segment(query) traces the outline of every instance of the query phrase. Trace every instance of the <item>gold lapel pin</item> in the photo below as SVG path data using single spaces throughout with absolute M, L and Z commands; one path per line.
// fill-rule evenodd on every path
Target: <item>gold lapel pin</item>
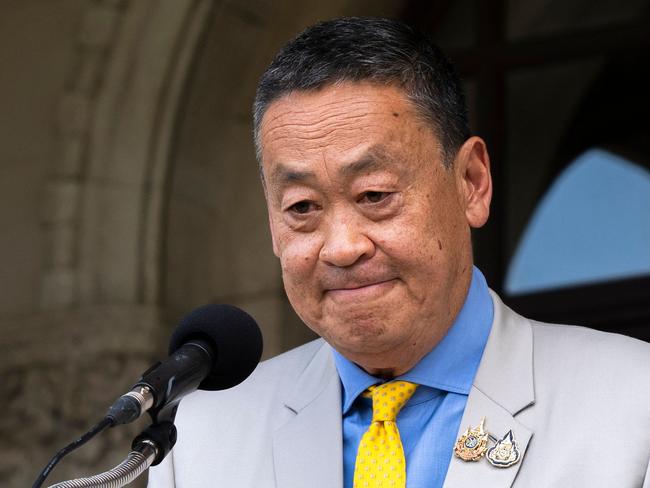
M 487 460 L 494 466 L 500 468 L 507 468 L 517 463 L 520 459 L 520 452 L 512 430 L 504 435 L 504 437 L 497 441 L 495 446 L 494 446 L 487 451 Z
M 488 441 L 488 436 L 484 429 L 485 416 L 483 418 L 478 427 L 474 428 L 470 426 L 468 428 L 458 439 L 455 445 L 454 450 L 455 455 L 464 461 L 477 461 L 486 453 Z

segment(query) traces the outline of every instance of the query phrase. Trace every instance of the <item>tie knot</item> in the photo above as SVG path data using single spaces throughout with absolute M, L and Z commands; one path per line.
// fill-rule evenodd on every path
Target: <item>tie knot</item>
M 378 421 L 392 421 L 394 422 L 399 412 L 411 397 L 417 388 L 416 384 L 405 381 L 394 381 L 383 384 L 371 386 L 368 391 L 372 398 L 373 404 L 373 422 Z

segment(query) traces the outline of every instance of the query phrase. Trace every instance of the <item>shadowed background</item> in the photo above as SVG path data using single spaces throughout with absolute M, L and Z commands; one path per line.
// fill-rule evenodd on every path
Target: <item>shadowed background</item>
M 96 422 L 114 398 L 125 392 L 151 362 L 163 356 L 170 333 L 181 314 L 207 302 L 234 303 L 258 319 L 265 338 L 266 358 L 314 337 L 293 314 L 284 294 L 278 265 L 271 251 L 265 208 L 252 145 L 250 108 L 258 78 L 281 44 L 314 21 L 345 15 L 369 15 L 401 18 L 426 30 L 451 55 L 465 81 L 473 130 L 488 141 L 496 185 L 491 224 L 475 234 L 476 260 L 494 289 L 508 292 L 506 300 L 535 318 L 574 322 L 650 339 L 650 252 L 633 259 L 631 272 L 607 275 L 591 281 L 551 281 L 541 288 L 506 286 L 514 256 L 526 256 L 523 239 L 540 203 L 574 160 L 594 147 L 633 164 L 640 185 L 640 210 L 650 199 L 650 186 L 643 186 L 650 167 L 650 99 L 646 94 L 650 68 L 650 2 L 643 0 L 440 0 L 432 1 L 364 0 L 300 1 L 286 0 L 3 0 L 0 4 L 0 202 L 0 405 L 0 485 L 13 487 L 28 486 L 53 453 Z M 128 452 L 131 439 L 146 423 L 106 432 L 66 460 L 54 471 L 51 482 L 101 471 L 118 463 Z M 630 237 L 618 230 L 620 245 L 603 238 L 613 263 Z M 649 215 L 637 211 L 641 240 L 650 225 Z M 572 260 L 565 245 L 558 274 L 570 268 Z M 605 187 L 590 198 L 619 198 Z M 561 231 L 570 242 L 580 242 L 565 225 Z M 584 245 L 598 246 L 596 236 Z

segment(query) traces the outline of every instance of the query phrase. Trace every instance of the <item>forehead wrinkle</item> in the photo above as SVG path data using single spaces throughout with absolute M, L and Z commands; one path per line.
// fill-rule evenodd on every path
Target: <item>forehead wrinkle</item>
M 326 118 L 322 118 L 316 122 L 310 121 L 302 122 L 291 120 L 285 123 L 280 123 L 265 130 L 265 137 L 272 137 L 277 141 L 289 139 L 305 139 L 309 140 L 320 139 L 325 139 L 337 132 L 343 130 L 345 133 L 365 130 L 365 129 L 352 124 L 356 119 L 362 119 L 367 116 L 371 112 L 366 112 L 358 114 L 351 114 L 346 112 L 343 117 L 339 114 L 332 114 Z M 289 114 L 285 113 L 284 116 L 289 117 Z
M 279 99 L 270 106 L 264 117 L 263 122 L 272 123 L 278 119 L 288 115 L 292 116 L 307 115 L 318 113 L 328 116 L 337 114 L 346 114 L 357 106 L 367 106 L 369 101 L 359 100 L 355 97 L 350 96 L 342 97 L 338 97 L 329 101 L 318 101 L 316 109 L 312 107 L 313 103 L 302 101 L 299 96 L 297 100 L 288 97 Z M 286 105 L 285 109 L 275 113 L 279 105 Z
M 315 109 L 307 104 L 293 104 L 283 110 L 277 110 L 277 107 L 274 107 L 268 111 L 263 122 L 265 125 L 274 124 L 279 119 L 286 117 L 292 117 L 290 118 L 318 115 L 324 117 L 325 119 L 339 115 L 349 116 L 351 109 L 355 109 L 357 105 L 368 105 L 364 102 L 338 99 L 333 101 L 324 103 Z M 309 126 L 314 121 L 309 121 L 304 124 Z
M 323 138 L 338 128 L 357 119 L 362 119 L 370 115 L 382 114 L 384 112 L 372 110 L 374 107 L 365 100 L 358 100 L 353 97 L 341 97 L 334 100 L 321 103 L 316 107 L 312 107 L 310 103 L 304 103 L 299 98 L 288 106 L 286 104 L 293 101 L 286 98 L 278 100 L 269 108 L 262 121 L 262 132 L 267 136 L 274 135 L 278 131 L 286 130 L 290 131 L 295 130 L 302 132 L 307 136 L 322 131 L 322 127 L 332 123 L 331 118 L 339 119 L 330 130 L 323 133 Z M 283 110 L 279 110 L 279 106 L 283 106 Z M 284 122 L 287 117 L 290 121 Z
M 349 127 L 346 123 L 328 124 L 326 129 L 319 127 L 314 127 L 313 124 L 306 124 L 302 125 L 295 123 L 288 123 L 288 124 L 271 129 L 265 133 L 268 136 L 272 135 L 275 143 L 288 140 L 299 140 L 314 141 L 317 139 L 326 139 L 337 132 L 342 130 L 348 133 L 364 131 L 362 127 Z M 315 146 L 320 148 L 329 146 L 329 143 L 323 142 Z M 298 132 L 292 132 L 291 129 L 302 127 Z M 279 134 L 273 134 L 278 130 Z

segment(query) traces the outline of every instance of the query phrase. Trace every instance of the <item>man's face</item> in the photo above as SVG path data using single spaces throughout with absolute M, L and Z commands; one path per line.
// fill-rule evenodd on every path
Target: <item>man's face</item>
M 471 249 L 466 207 L 466 187 L 460 170 L 443 167 L 438 139 L 401 90 L 395 87 L 351 82 L 314 91 L 292 93 L 271 104 L 263 118 L 260 131 L 265 189 L 275 254 L 280 258 L 284 283 L 290 302 L 303 321 L 345 356 L 373 372 L 393 371 L 412 356 L 419 361 L 445 334 L 462 305 L 471 276 Z

